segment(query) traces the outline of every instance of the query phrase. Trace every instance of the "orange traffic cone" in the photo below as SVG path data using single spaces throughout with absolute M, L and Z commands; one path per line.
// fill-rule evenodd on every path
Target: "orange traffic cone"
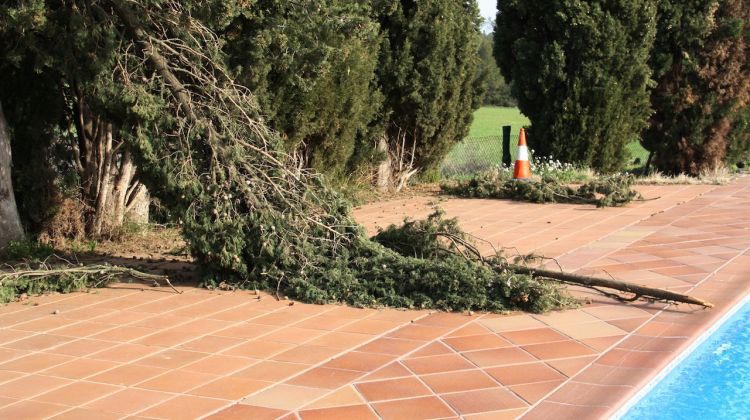
M 531 177 L 528 148 L 526 142 L 526 137 L 524 128 L 521 128 L 519 137 L 519 141 L 517 153 L 517 157 L 514 168 L 514 179 L 527 179 Z

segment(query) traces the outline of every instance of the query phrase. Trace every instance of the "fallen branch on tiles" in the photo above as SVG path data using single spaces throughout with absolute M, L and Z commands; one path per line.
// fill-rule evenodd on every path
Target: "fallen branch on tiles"
M 663 301 L 671 303 L 678 302 L 699 305 L 705 308 L 713 308 L 714 304 L 695 297 L 678 293 L 663 289 L 653 288 L 622 281 L 581 275 L 509 264 L 504 267 L 508 270 L 516 273 L 530 275 L 534 277 L 552 279 L 571 284 L 587 287 L 595 290 L 609 297 L 625 302 L 631 302 L 642 298 Z M 606 292 L 598 289 L 600 287 L 611 289 L 633 294 L 631 298 L 625 298 L 616 294 Z
M 0 271 L 0 303 L 6 303 L 27 296 L 45 293 L 56 292 L 66 293 L 104 286 L 114 281 L 135 280 L 151 282 L 155 286 L 165 283 L 176 293 L 181 293 L 171 283 L 167 276 L 147 273 L 125 267 L 106 265 L 81 265 L 67 264 L 63 266 L 53 266 L 42 262 L 34 265 L 26 264 L 15 266 L 6 265 L 7 271 Z

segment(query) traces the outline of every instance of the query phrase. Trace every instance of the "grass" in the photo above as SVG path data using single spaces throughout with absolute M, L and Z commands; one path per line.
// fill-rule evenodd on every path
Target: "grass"
M 474 112 L 474 120 L 468 137 L 502 136 L 502 126 L 511 125 L 511 133 L 517 135 L 520 128 L 530 124 L 529 119 L 525 116 L 516 108 L 494 107 L 483 107 Z

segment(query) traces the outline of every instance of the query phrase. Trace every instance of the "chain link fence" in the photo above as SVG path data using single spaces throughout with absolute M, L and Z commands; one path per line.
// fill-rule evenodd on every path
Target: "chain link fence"
M 502 165 L 503 147 L 503 136 L 488 136 L 486 137 L 468 137 L 461 142 L 455 145 L 443 162 L 441 169 L 441 173 L 444 178 L 453 178 L 470 177 L 477 174 Z M 517 133 L 510 136 L 510 145 L 511 162 L 515 161 L 518 139 L 519 135 Z
M 455 145 L 443 162 L 441 168 L 441 174 L 443 178 L 470 178 L 478 174 L 502 165 L 503 149 L 503 136 L 488 136 L 486 137 L 469 137 Z M 624 169 L 631 170 L 644 167 L 648 159 L 649 153 L 637 141 L 627 146 L 630 157 Z M 511 166 L 515 161 L 519 135 L 517 132 L 510 135 L 510 144 Z

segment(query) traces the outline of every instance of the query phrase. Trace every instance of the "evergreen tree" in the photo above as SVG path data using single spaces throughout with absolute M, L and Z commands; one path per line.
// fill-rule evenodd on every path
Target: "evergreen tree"
M 513 107 L 517 106 L 517 102 L 512 95 L 510 86 L 506 83 L 493 55 L 494 45 L 494 36 L 491 34 L 483 35 L 479 50 L 479 55 L 481 59 L 481 77 L 484 81 L 485 96 L 484 96 L 483 105 L 490 106 Z
M 377 24 L 371 20 L 369 6 L 363 1 L 329 0 L 307 0 L 300 2 L 291 2 L 284 0 L 259 0 L 253 6 L 239 9 L 237 15 L 222 29 L 230 64 L 237 76 L 237 81 L 251 89 L 258 99 L 270 126 L 281 134 L 287 151 L 301 155 L 304 164 L 335 179 L 345 178 L 357 146 L 359 153 L 367 153 L 365 149 L 372 149 L 372 142 L 368 139 L 369 127 L 381 105 L 374 78 L 378 55 L 379 36 Z
M 644 146 L 654 153 L 653 162 L 657 169 L 669 173 L 685 173 L 695 175 L 722 166 L 728 155 L 733 160 L 742 160 L 748 156 L 748 114 L 747 105 L 750 98 L 750 69 L 748 65 L 748 6 L 746 0 L 721 0 L 699 1 L 660 0 L 658 10 L 658 34 L 650 60 L 657 85 L 650 98 L 655 112 L 643 137 Z
M 481 20 L 476 0 L 379 0 L 375 2 L 374 12 L 384 37 L 376 78 L 384 97 L 384 104 L 379 123 L 382 134 L 379 149 L 386 159 L 379 173 L 379 186 L 403 186 L 410 176 L 418 172 L 428 177 L 435 173 L 439 164 L 455 143 L 463 139 L 468 133 L 473 111 L 481 105 L 483 84 L 479 71 L 480 61 L 477 53 L 481 38 L 480 30 Z
M 532 126 L 529 137 L 530 145 L 538 154 L 552 156 L 563 161 L 585 164 L 604 172 L 621 169 L 626 157 L 625 145 L 637 139 L 649 116 L 648 91 L 650 72 L 647 61 L 653 42 L 655 27 L 655 0 L 564 0 L 553 2 L 541 0 L 498 0 L 497 28 L 495 34 L 495 53 L 498 65 L 512 87 L 522 112 L 530 118 Z

